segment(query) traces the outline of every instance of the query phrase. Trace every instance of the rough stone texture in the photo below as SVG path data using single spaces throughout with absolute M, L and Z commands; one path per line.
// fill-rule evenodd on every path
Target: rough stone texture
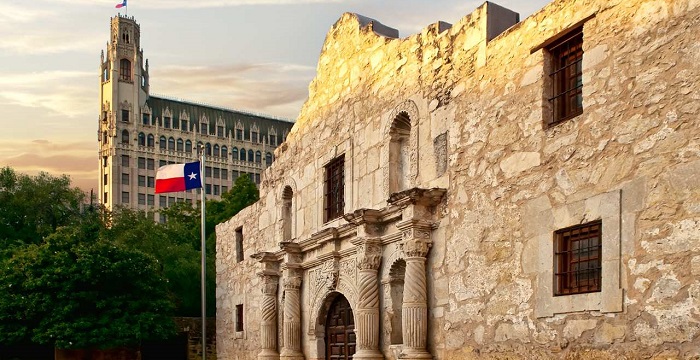
M 369 298 L 358 292 L 358 248 L 365 238 L 381 242 L 378 304 L 380 320 L 379 349 L 385 358 L 394 359 L 406 349 L 396 339 L 402 287 L 417 285 L 406 276 L 406 236 L 426 238 L 427 331 L 410 334 L 427 334 L 427 350 L 435 359 L 546 358 L 594 359 L 687 358 L 700 356 L 700 200 L 700 42 L 700 0 L 556 1 L 488 42 L 485 31 L 488 3 L 448 28 L 436 24 L 400 40 L 376 35 L 367 21 L 347 13 L 330 29 L 305 104 L 286 142 L 276 152 L 277 161 L 264 173 L 260 201 L 217 227 L 217 340 L 220 359 L 255 359 L 260 350 L 261 283 L 257 275 L 260 266 L 249 255 L 269 251 L 283 268 L 289 261 L 279 242 L 285 240 L 300 244 L 302 354 L 308 359 L 324 359 L 325 310 L 334 296 L 345 295 L 354 311 Z M 546 270 L 552 267 L 551 246 L 553 230 L 598 219 L 603 222 L 603 291 L 553 298 Z M 547 52 L 537 47 L 584 19 L 583 114 L 548 129 L 543 124 L 549 115 Z M 324 165 L 341 154 L 345 157 L 345 217 L 324 222 Z M 281 235 L 285 187 L 293 190 L 290 240 Z M 243 227 L 245 261 L 235 262 L 235 228 Z M 244 332 L 233 331 L 236 304 L 244 304 Z M 413 188 L 446 190 L 443 195 L 400 193 L 391 193 Z M 283 314 L 278 315 L 279 349 L 283 349 Z M 410 126 L 410 133 L 396 134 L 399 126 Z M 405 113 L 409 121 L 396 122 Z M 279 290 L 279 309 L 284 296 Z

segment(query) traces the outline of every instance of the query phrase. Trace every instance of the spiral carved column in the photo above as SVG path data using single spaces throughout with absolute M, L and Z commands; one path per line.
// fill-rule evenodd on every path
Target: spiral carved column
M 284 319 L 283 334 L 284 346 L 281 353 L 280 358 L 290 360 L 303 360 L 304 357 L 301 351 L 301 315 L 300 296 L 301 276 L 295 275 L 284 277 L 283 283 L 285 292 L 284 301 Z
M 427 350 L 427 326 L 428 320 L 427 307 L 426 258 L 429 248 L 429 241 L 422 237 L 414 237 L 415 229 L 411 231 L 407 231 L 408 237 L 404 243 L 404 249 L 406 266 L 402 312 L 402 320 L 403 348 L 400 358 L 405 359 L 432 359 L 432 355 Z M 404 234 L 406 239 L 406 231 Z
M 277 307 L 277 290 L 279 277 L 275 275 L 271 275 L 261 274 L 263 285 L 263 297 L 261 307 L 261 351 L 258 355 L 258 360 L 268 360 L 279 359 L 279 354 L 277 351 L 277 318 L 278 314 Z
M 381 260 L 381 247 L 379 241 L 375 240 L 364 240 L 366 241 L 358 246 L 358 266 L 359 270 L 358 283 L 358 299 L 356 320 L 357 350 L 352 359 L 385 359 L 379 350 L 380 319 L 379 318 L 379 288 L 378 271 Z

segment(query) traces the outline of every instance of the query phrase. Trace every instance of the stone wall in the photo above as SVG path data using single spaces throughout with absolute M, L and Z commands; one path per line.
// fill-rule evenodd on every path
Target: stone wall
M 437 359 L 516 357 L 628 358 L 700 356 L 700 118 L 700 66 L 700 0 L 556 1 L 487 42 L 489 2 L 450 27 L 439 22 L 410 37 L 397 39 L 375 34 L 364 18 L 345 13 L 327 35 L 307 100 L 286 142 L 276 152 L 277 161 L 264 173 L 260 201 L 217 227 L 217 321 L 218 354 L 221 359 L 255 359 L 260 350 L 261 279 L 256 274 L 261 268 L 250 255 L 264 251 L 278 252 L 281 240 L 307 242 L 324 229 L 338 229 L 348 224 L 343 218 L 323 223 L 323 166 L 342 153 L 345 157 L 345 213 L 365 208 L 384 209 L 392 189 L 391 123 L 402 111 L 410 117 L 411 134 L 405 145 L 407 186 L 448 189 L 438 210 L 439 226 L 432 232 L 432 247 L 428 256 L 428 351 Z M 582 296 L 554 297 L 551 292 L 552 234 L 555 230 L 597 219 L 603 221 L 603 291 Z M 539 46 L 583 20 L 583 114 L 550 128 L 543 125 L 550 113 L 547 70 L 548 53 Z M 307 359 L 322 356 L 308 329 L 309 274 L 302 281 L 302 341 Z M 292 239 L 284 239 L 282 207 L 285 186 L 292 190 Z M 396 346 L 383 331 L 380 345 L 385 357 L 394 359 Z M 242 228 L 245 260 L 236 262 L 235 229 Z M 235 331 L 235 305 L 244 305 L 244 331 Z M 380 275 L 392 264 L 386 248 Z M 380 309 L 391 309 L 390 296 L 382 296 Z M 382 236 L 389 238 L 398 233 L 393 223 Z M 353 244 L 344 241 L 336 251 L 352 251 Z M 324 249 L 308 250 L 307 261 Z

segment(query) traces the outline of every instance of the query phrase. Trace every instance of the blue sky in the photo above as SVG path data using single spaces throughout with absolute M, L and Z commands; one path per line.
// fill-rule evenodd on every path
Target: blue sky
M 479 6 L 484 1 L 422 0 L 129 0 L 128 15 L 133 16 L 141 26 L 141 45 L 150 64 L 151 92 L 228 107 L 294 119 L 307 95 L 307 86 L 314 76 L 317 59 L 326 34 L 343 12 L 355 12 L 375 19 L 388 26 L 399 29 L 401 37 L 406 37 L 439 20 L 453 23 Z M 0 106 L 2 113 L 0 139 L 0 166 L 12 166 L 18 171 L 35 174 L 39 171 L 70 175 L 76 185 L 88 190 L 97 186 L 97 135 L 99 58 L 109 38 L 109 20 L 120 11 L 114 8 L 118 0 L 2 0 L 0 19 Z M 520 13 L 521 20 L 546 5 L 548 0 L 502 0 L 495 3 Z

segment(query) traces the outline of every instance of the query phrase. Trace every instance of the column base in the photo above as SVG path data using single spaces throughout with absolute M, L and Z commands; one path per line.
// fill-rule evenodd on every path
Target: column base
M 358 350 L 353 356 L 353 360 L 384 360 L 385 358 L 382 353 L 377 350 Z
M 265 349 L 260 352 L 257 357 L 258 360 L 278 360 L 280 359 L 280 355 L 276 351 L 268 349 Z
M 290 351 L 288 352 L 282 351 L 282 354 L 280 354 L 279 359 L 282 360 L 305 360 L 305 359 L 304 355 L 300 352 L 296 352 Z
M 399 359 L 404 359 L 408 360 L 417 359 L 433 359 L 433 356 L 431 354 L 424 350 L 411 349 L 409 350 L 404 349 L 399 356 Z

